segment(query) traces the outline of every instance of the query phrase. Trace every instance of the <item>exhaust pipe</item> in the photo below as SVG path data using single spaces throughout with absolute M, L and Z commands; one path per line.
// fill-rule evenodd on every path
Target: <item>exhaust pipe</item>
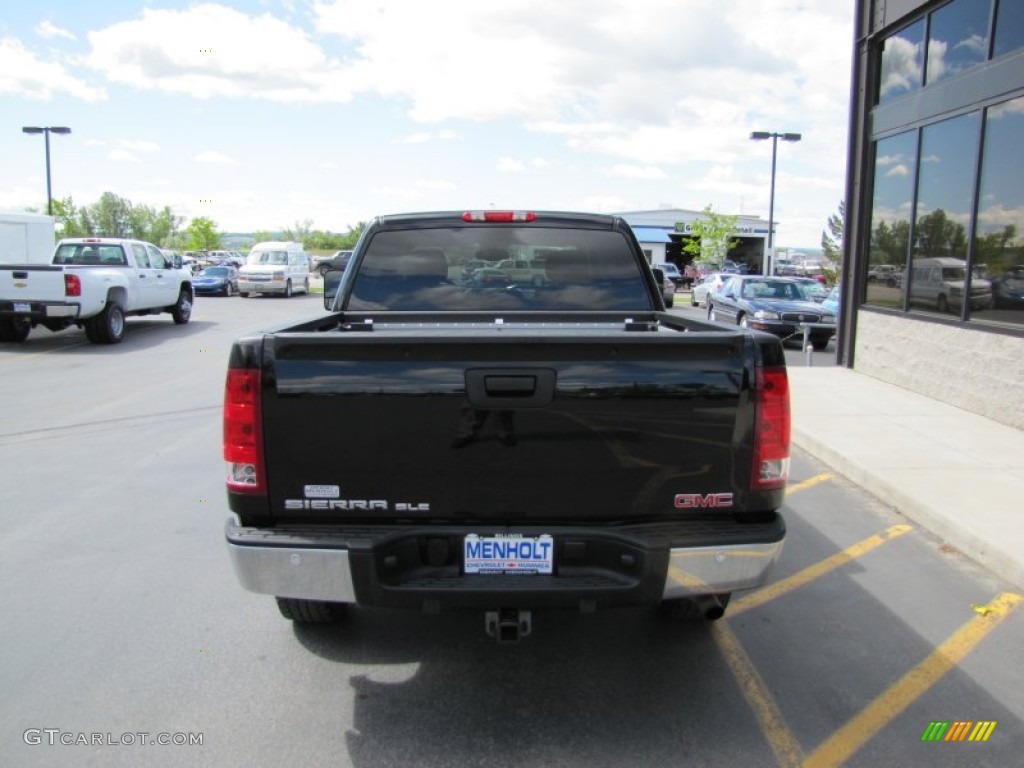
M 707 620 L 717 620 L 724 616 L 725 610 L 717 595 L 712 594 L 695 597 L 693 600 L 701 616 Z
M 485 629 L 488 635 L 494 638 L 500 643 L 514 643 L 529 635 L 532 630 L 532 619 L 530 611 L 516 609 L 505 608 L 495 611 L 485 612 Z

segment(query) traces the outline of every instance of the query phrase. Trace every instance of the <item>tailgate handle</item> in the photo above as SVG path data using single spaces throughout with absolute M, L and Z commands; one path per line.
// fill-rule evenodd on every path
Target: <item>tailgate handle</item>
M 556 372 L 552 369 L 471 369 L 466 371 L 466 382 L 467 396 L 471 404 L 478 408 L 533 408 L 546 407 L 552 402 L 555 388 Z

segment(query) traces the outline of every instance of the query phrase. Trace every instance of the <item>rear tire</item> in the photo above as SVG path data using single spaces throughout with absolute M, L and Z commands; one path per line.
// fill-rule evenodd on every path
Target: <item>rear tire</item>
M 0 341 L 20 343 L 26 341 L 31 329 L 31 322 L 18 318 L 5 318 L 0 320 Z
M 286 283 L 284 294 L 285 298 L 291 298 L 293 292 L 292 289 L 292 284 L 289 279 Z
M 297 623 L 329 623 L 341 620 L 347 612 L 346 604 L 333 602 L 281 597 L 275 597 L 280 612 L 283 617 Z
M 230 282 L 226 284 L 224 293 L 225 297 L 231 297 L 233 294 L 233 289 Z
M 108 302 L 101 313 L 87 320 L 86 332 L 87 338 L 90 342 L 97 343 L 115 344 L 122 341 L 125 329 L 125 320 L 124 311 L 118 303 L 112 300 Z
M 811 341 L 812 348 L 817 351 L 821 351 L 826 349 L 830 340 L 830 337 L 826 338 L 813 338 L 812 336 Z

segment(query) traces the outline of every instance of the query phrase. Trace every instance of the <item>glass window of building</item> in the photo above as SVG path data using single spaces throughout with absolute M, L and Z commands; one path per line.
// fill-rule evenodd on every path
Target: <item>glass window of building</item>
M 922 131 L 917 201 L 913 233 L 914 240 L 909 278 L 909 298 L 911 311 L 937 312 L 946 316 L 960 316 L 966 302 L 976 309 L 992 298 L 986 282 L 981 280 L 972 288 L 967 277 L 967 250 L 981 112 L 974 112 L 927 126 Z M 970 302 L 964 301 L 970 291 Z
M 994 56 L 1000 56 L 1024 47 L 1024 3 L 1019 0 L 1001 0 L 998 5 L 994 37 Z
M 926 79 L 929 84 L 960 73 L 985 61 L 988 55 L 989 2 L 982 3 L 975 0 L 954 0 L 931 14 L 928 48 Z
M 1015 326 L 1024 325 L 1024 186 L 1020 181 L 1024 176 L 1024 101 L 1022 97 L 988 108 L 986 117 L 985 138 L 974 249 L 974 274 L 988 281 L 991 298 L 989 305 L 974 309 L 971 314 L 972 320 Z
M 894 308 L 903 308 L 903 281 L 909 248 L 910 227 L 917 162 L 917 135 L 915 130 L 878 141 L 875 146 L 874 181 L 868 263 L 866 275 L 865 302 L 870 305 Z
M 882 43 L 879 84 L 876 104 L 882 104 L 918 89 L 922 86 L 923 78 L 925 21 L 921 19 L 887 38 Z

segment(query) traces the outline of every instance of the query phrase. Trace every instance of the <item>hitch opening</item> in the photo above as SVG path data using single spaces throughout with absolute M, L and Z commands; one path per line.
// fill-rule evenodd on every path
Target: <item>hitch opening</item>
M 494 638 L 500 643 L 515 643 L 531 634 L 532 628 L 531 611 L 512 608 L 502 608 L 497 610 L 485 612 L 485 629 L 488 635 Z

